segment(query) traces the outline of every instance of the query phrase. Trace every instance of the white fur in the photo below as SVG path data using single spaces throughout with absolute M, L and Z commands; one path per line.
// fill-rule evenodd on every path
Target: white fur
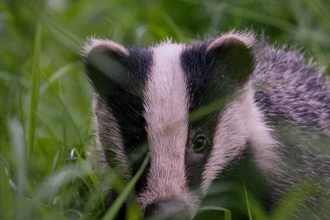
M 261 112 L 257 108 L 253 100 L 253 90 L 250 88 L 246 88 L 238 94 L 234 101 L 232 101 L 220 115 L 219 120 L 214 138 L 212 151 L 207 163 L 203 175 L 202 191 L 205 194 L 211 183 L 232 160 L 236 157 L 239 152 L 243 152 L 247 142 L 249 142 L 249 147 L 252 147 L 253 155 L 258 165 L 265 173 L 276 170 L 276 165 L 279 160 L 276 151 L 277 142 L 275 141 L 271 135 L 271 129 L 267 126 L 263 120 Z
M 228 43 L 228 41 L 238 40 L 245 44 L 248 48 L 252 47 L 255 41 L 255 36 L 250 32 L 237 32 L 233 30 L 223 35 L 222 35 L 211 42 L 207 49 L 208 50 L 212 49 L 213 48 L 218 48 Z
M 128 50 L 123 46 L 119 44 L 109 40 L 103 39 L 90 38 L 88 41 L 88 44 L 85 45 L 84 50 L 84 54 L 89 54 L 93 48 L 106 48 L 107 50 L 112 51 L 128 56 Z
M 151 162 L 150 169 L 148 174 L 147 187 L 141 195 L 139 199 L 144 209 L 147 204 L 162 200 L 176 199 L 185 203 L 191 211 L 191 215 L 196 209 L 198 200 L 189 192 L 186 186 L 185 165 L 185 149 L 188 131 L 188 100 L 187 87 L 184 74 L 180 62 L 180 56 L 183 46 L 179 44 L 172 44 L 165 42 L 153 48 L 154 58 L 154 64 L 151 70 L 151 74 L 146 84 L 145 97 L 145 117 L 147 126 L 146 128 L 148 137 Z

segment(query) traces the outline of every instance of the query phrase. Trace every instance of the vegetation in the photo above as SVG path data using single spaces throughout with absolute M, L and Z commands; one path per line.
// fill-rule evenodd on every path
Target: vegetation
M 85 159 L 94 147 L 93 124 L 91 109 L 92 91 L 85 77 L 81 61 L 82 48 L 87 38 L 93 36 L 109 38 L 122 44 L 144 46 L 169 38 L 182 42 L 190 42 L 235 28 L 239 30 L 252 29 L 260 34 L 265 33 L 270 43 L 289 44 L 304 49 L 307 58 L 312 57 L 321 65 L 327 66 L 330 59 L 330 3 L 326 0 L 221 0 L 146 0 L 142 1 L 110 0 L 91 1 L 87 0 L 2 0 L 0 4 L 0 219 L 99 219 L 104 207 L 103 200 L 103 187 L 111 182 L 121 188 L 125 187 L 114 173 L 110 173 L 105 180 L 101 180 L 101 168 L 97 165 L 92 169 Z M 264 217 L 259 208 L 249 203 L 248 193 L 241 191 L 245 202 L 242 208 L 246 208 L 256 216 Z M 132 203 L 130 219 L 138 219 L 137 207 Z M 285 219 L 288 214 L 282 210 L 279 215 Z M 107 213 L 103 219 L 111 219 L 111 213 Z M 95 154 L 90 158 L 98 158 Z

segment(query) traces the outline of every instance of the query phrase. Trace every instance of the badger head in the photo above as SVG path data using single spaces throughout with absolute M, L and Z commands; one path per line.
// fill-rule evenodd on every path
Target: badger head
M 95 91 L 94 110 L 97 127 L 97 140 L 102 148 L 104 160 L 111 167 L 119 171 L 125 178 L 130 179 L 137 171 L 146 155 L 150 154 L 150 161 L 135 188 L 137 198 L 145 217 L 155 213 L 167 216 L 179 213 L 184 213 L 182 218 L 190 219 L 196 214 L 201 200 L 214 179 L 222 175 L 222 171 L 249 146 L 272 146 L 271 139 L 265 131 L 265 126 L 253 101 L 253 92 L 247 81 L 254 68 L 254 57 L 252 49 L 254 38 L 252 34 L 231 32 L 214 39 L 193 45 L 186 45 L 167 42 L 144 49 L 124 46 L 108 40 L 92 39 L 85 48 L 85 64 L 87 75 Z M 254 153 L 265 159 L 259 162 L 263 168 L 272 166 L 267 162 L 272 159 L 263 150 L 257 149 Z M 256 134 L 265 138 L 253 139 Z

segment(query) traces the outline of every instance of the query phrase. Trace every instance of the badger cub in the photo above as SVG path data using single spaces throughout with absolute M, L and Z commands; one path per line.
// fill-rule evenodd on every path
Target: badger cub
M 257 41 L 253 33 L 232 31 L 219 37 L 191 45 L 176 43 L 168 41 L 146 48 L 126 47 L 109 40 L 99 39 L 91 39 L 85 47 L 85 64 L 86 72 L 95 93 L 93 106 L 97 130 L 96 134 L 98 146 L 102 150 L 100 161 L 105 163 L 111 168 L 118 171 L 123 178 L 130 180 L 140 167 L 147 154 L 151 159 L 135 187 L 135 194 L 145 219 L 155 215 L 167 219 L 193 219 L 204 201 L 219 201 L 215 204 L 232 210 L 233 219 L 247 219 L 245 199 L 244 195 L 240 197 L 228 189 L 216 190 L 216 186 L 242 186 L 248 193 L 248 198 L 261 206 L 268 215 L 272 215 L 279 205 L 285 203 L 290 211 L 289 219 L 328 219 L 330 202 L 330 83 L 322 76 L 323 70 L 311 62 L 305 62 L 302 54 L 297 51 L 288 50 L 284 47 L 277 48 L 269 45 L 262 39 Z M 224 198 L 232 196 L 232 203 L 224 204 Z M 294 203 L 286 203 L 286 198 L 296 198 Z M 121 211 L 117 219 L 124 219 L 125 211 Z M 109 193 L 109 200 L 114 199 L 116 194 Z

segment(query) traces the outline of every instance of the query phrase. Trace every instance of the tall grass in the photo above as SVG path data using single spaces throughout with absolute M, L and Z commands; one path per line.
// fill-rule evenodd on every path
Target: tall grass
M 86 159 L 94 147 L 93 125 L 91 109 L 92 92 L 85 78 L 81 62 L 81 54 L 85 39 L 90 36 L 105 37 L 126 45 L 144 46 L 169 38 L 177 41 L 188 42 L 221 32 L 225 32 L 233 28 L 240 29 L 252 28 L 259 34 L 265 32 L 271 43 L 289 43 L 305 49 L 307 58 L 312 57 L 322 65 L 327 65 L 330 58 L 330 3 L 325 0 L 280 0 L 276 1 L 256 0 L 243 1 L 239 0 L 210 1 L 192 0 L 156 0 L 136 1 L 112 0 L 88 1 L 53 0 L 43 1 L 8 0 L 0 2 L 0 163 L 0 219 L 99 219 L 105 213 L 104 219 L 112 219 L 112 212 L 117 212 L 116 208 L 108 212 L 104 207 L 104 191 L 111 180 L 104 180 L 102 169 L 97 165 L 92 169 Z M 241 206 L 251 211 L 253 216 L 265 216 L 256 214 L 261 210 L 252 207 L 248 193 L 243 194 L 248 202 Z M 138 219 L 139 214 L 133 206 L 129 219 Z M 279 207 L 280 212 L 286 219 L 287 213 Z M 225 211 L 225 219 L 230 219 L 228 211 Z M 92 158 L 97 158 L 97 153 L 92 153 Z M 129 192 L 128 188 L 121 202 Z M 213 209 L 219 212 L 219 206 Z

